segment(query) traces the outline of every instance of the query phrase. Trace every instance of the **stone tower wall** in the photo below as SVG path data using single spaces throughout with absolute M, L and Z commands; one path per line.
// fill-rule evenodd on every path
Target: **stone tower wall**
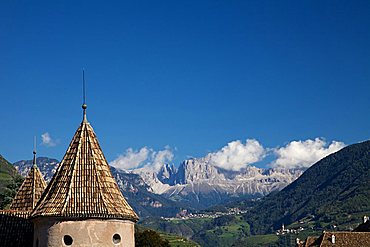
M 63 247 L 68 246 L 91 247 L 105 247 L 112 246 L 117 247 L 121 246 L 128 247 L 135 247 L 134 234 L 134 224 L 132 221 L 124 220 L 109 220 L 89 219 L 81 221 L 61 221 L 57 219 L 49 218 L 38 218 L 34 220 L 34 232 L 33 247 Z

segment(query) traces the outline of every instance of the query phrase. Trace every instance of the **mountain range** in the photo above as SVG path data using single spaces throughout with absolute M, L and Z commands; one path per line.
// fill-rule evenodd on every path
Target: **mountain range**
M 203 158 L 194 158 L 183 161 L 177 169 L 173 165 L 165 164 L 157 172 L 151 167 L 145 167 L 133 170 L 131 172 L 140 175 L 149 186 L 154 193 L 159 194 L 174 201 L 179 201 L 198 209 L 203 209 L 215 205 L 227 202 L 231 200 L 236 199 L 259 197 L 266 195 L 273 191 L 280 190 L 292 182 L 300 176 L 303 171 L 298 169 L 268 168 L 269 169 L 258 168 L 254 166 L 249 166 L 239 171 L 232 171 L 223 169 L 216 166 L 211 163 L 209 157 Z
M 49 182 L 56 171 L 57 168 L 59 164 L 58 160 L 46 157 L 38 157 L 36 161 L 39 169 L 44 178 L 47 183 Z M 26 177 L 30 170 L 32 166 L 32 160 L 22 160 L 15 162 L 13 165 L 17 170 L 21 176 Z
M 111 170 L 121 190 L 135 210 L 142 216 L 174 216 L 183 209 L 192 210 L 203 209 L 207 207 L 234 200 L 246 198 L 254 198 L 263 196 L 273 191 L 282 189 L 301 175 L 302 171 L 300 170 L 279 169 L 275 168 L 265 169 L 249 166 L 239 171 L 230 171 L 219 168 L 211 164 L 207 158 L 195 159 L 184 160 L 177 169 L 174 165 L 164 164 L 157 172 L 151 167 L 144 167 L 130 171 L 127 171 L 111 167 Z M 37 163 L 46 181 L 50 181 L 59 163 L 58 160 L 45 157 L 37 157 Z M 14 165 L 21 175 L 25 176 L 32 165 L 32 160 L 22 160 L 14 163 Z

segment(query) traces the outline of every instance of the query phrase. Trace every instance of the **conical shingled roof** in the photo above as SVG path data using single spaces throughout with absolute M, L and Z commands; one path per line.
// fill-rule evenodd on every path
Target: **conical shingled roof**
M 117 184 L 111 173 L 107 162 L 101 149 L 93 129 L 86 119 L 86 115 L 84 113 L 84 119 L 74 136 L 62 161 L 32 214 L 32 217 L 43 216 L 50 216 L 72 218 L 82 218 L 127 219 L 136 222 L 138 217 L 121 193 Z
M 10 206 L 10 210 L 25 211 L 32 211 L 35 207 L 46 187 L 46 183 L 40 171 L 36 165 L 36 158 L 34 157 L 33 165 L 30 171 L 17 192 Z M 36 154 L 34 151 L 34 155 Z

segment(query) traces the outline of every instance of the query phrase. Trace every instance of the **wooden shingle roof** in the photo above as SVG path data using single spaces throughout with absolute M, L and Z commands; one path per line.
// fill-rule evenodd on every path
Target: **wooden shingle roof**
M 318 245 L 318 238 L 320 237 L 314 236 L 308 236 L 303 246 L 306 247 L 317 247 Z
M 101 149 L 93 129 L 86 119 L 86 115 L 84 113 L 84 119 L 75 134 L 69 146 L 65 155 L 52 179 L 46 189 L 35 209 L 30 217 L 49 216 L 55 217 L 78 218 L 127 219 L 136 222 L 139 218 L 124 198 L 115 180 L 112 175 L 108 164 Z
M 0 245 L 10 247 L 31 247 L 33 242 L 33 224 L 28 218 L 30 214 L 30 211 L 6 210 L 0 210 Z
M 10 210 L 25 211 L 32 211 L 35 207 L 46 187 L 46 183 L 40 171 L 36 165 L 36 153 L 34 150 L 34 156 L 33 165 L 29 172 L 27 176 L 18 190 L 10 206 Z
M 319 246 L 322 247 L 355 247 L 359 247 L 370 246 L 370 233 L 366 232 L 324 232 L 322 236 L 320 237 L 319 241 Z M 332 242 L 333 236 L 335 239 L 334 243 Z

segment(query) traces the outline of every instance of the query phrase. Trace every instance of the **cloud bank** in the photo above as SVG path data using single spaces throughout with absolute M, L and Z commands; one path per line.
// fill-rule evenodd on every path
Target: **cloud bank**
M 127 149 L 124 154 L 119 155 L 116 159 L 111 162 L 110 161 L 110 165 L 117 168 L 127 170 L 131 170 L 137 168 L 146 166 L 151 167 L 156 171 L 160 169 L 165 163 L 170 163 L 173 159 L 174 155 L 170 147 L 166 146 L 164 150 L 158 151 L 154 151 L 152 148 L 144 147 L 139 150 L 134 150 L 131 148 Z
M 309 139 L 304 141 L 293 141 L 288 144 L 284 147 L 276 148 L 274 150 L 274 154 L 276 155 L 277 159 L 271 163 L 273 167 L 294 168 L 307 168 L 318 161 L 332 153 L 333 153 L 345 147 L 344 142 L 332 141 L 329 146 L 324 139 L 320 138 L 316 138 L 313 140 Z
M 44 145 L 48 147 L 53 147 L 57 145 L 57 140 L 54 140 L 48 132 L 46 132 L 41 135 L 42 143 L 42 145 Z
M 216 152 L 209 154 L 210 162 L 214 165 L 221 168 L 228 170 L 238 171 L 243 168 L 250 164 L 260 161 L 264 158 L 266 153 L 263 147 L 257 140 L 253 139 L 247 139 L 245 144 L 238 140 L 237 141 L 233 141 L 229 143 L 220 150 Z
M 270 148 L 264 148 L 261 143 L 254 139 L 247 139 L 244 144 L 241 140 L 232 141 L 217 151 L 209 153 L 204 157 L 212 164 L 223 169 L 233 171 L 239 171 L 244 168 L 257 162 L 263 162 L 266 156 L 270 157 L 266 162 L 269 166 L 292 169 L 295 168 L 307 168 L 328 155 L 341 149 L 346 146 L 343 142 L 335 141 L 328 143 L 321 138 L 293 141 L 282 147 Z M 162 150 L 156 151 L 146 146 L 138 150 L 130 148 L 110 163 L 111 166 L 126 170 L 130 170 L 143 167 L 149 168 L 157 172 L 164 164 L 173 162 L 174 152 L 167 146 Z

